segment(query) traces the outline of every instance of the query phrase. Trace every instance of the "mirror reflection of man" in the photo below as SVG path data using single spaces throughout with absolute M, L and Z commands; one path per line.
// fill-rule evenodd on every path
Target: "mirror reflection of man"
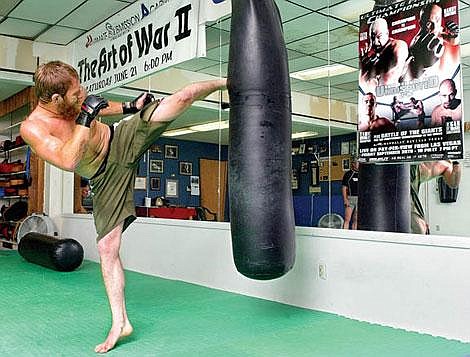
M 369 131 L 376 134 L 380 133 L 396 131 L 396 126 L 387 118 L 376 115 L 376 108 L 377 104 L 375 95 L 370 92 L 364 95 L 363 100 L 363 109 L 365 113 L 361 118 L 359 124 L 359 131 Z
M 462 109 L 461 100 L 456 98 L 457 90 L 455 82 L 451 79 L 446 79 L 441 82 L 439 89 L 439 96 L 442 104 L 436 106 L 433 110 L 431 114 L 431 126 L 439 126 L 448 121 L 461 121 L 462 117 Z
M 365 47 L 360 50 L 361 80 L 363 86 L 368 90 L 373 90 L 378 84 L 388 84 L 399 83 L 402 76 L 405 71 L 407 65 L 408 51 L 408 47 L 405 41 L 391 38 L 389 32 L 387 21 L 382 18 L 378 18 L 369 26 L 369 42 Z
M 455 188 L 459 185 L 461 176 L 461 169 L 459 163 L 456 161 L 452 162 L 443 160 L 442 161 L 424 162 L 410 166 L 411 199 L 411 229 L 412 233 L 423 234 L 429 234 L 429 226 L 425 218 L 425 212 L 419 198 L 419 191 L 421 184 L 434 178 L 442 176 L 447 184 L 452 188 Z
M 351 169 L 346 172 L 343 176 L 342 183 L 342 194 L 344 206 L 344 220 L 343 229 L 349 229 L 351 221 L 352 219 L 352 223 L 351 227 L 353 230 L 357 229 L 357 215 L 358 193 L 358 163 L 357 159 L 353 156 L 351 163 Z
M 447 21 L 443 26 L 442 22 L 443 16 L 443 12 L 442 7 L 437 4 L 430 4 L 425 6 L 421 9 L 419 22 L 420 30 L 413 39 L 410 44 L 410 59 L 408 75 L 412 79 L 418 78 L 431 67 L 440 66 L 440 72 L 446 66 L 453 69 L 457 63 L 459 55 L 458 47 L 459 41 L 459 28 L 457 24 L 451 21 Z

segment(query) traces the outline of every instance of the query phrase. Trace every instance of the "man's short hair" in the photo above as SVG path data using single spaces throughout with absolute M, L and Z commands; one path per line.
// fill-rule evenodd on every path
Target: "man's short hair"
M 447 85 L 451 88 L 453 93 L 457 93 L 457 90 L 456 85 L 454 80 L 449 78 L 450 79 L 445 79 L 440 83 L 439 88 L 440 89 L 443 85 Z
M 52 61 L 47 63 L 46 63 L 39 66 L 36 71 L 33 78 L 35 83 L 35 93 L 39 100 L 47 103 L 51 101 L 53 94 L 60 94 L 63 98 L 72 83 L 73 79 L 80 80 L 77 71 L 72 66 L 60 61 Z

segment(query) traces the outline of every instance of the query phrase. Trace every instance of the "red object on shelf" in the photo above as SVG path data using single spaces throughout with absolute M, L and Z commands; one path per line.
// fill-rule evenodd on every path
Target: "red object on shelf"
M 183 219 L 188 220 L 196 218 L 197 213 L 195 208 L 179 207 L 152 207 L 136 206 L 136 212 L 137 216 L 144 217 L 158 218 L 162 218 Z

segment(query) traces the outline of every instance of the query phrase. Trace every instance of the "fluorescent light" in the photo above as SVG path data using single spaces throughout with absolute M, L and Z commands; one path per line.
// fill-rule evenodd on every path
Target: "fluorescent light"
M 332 64 L 334 65 L 329 65 L 312 68 L 296 72 L 290 74 L 290 77 L 297 79 L 306 81 L 316 79 L 335 76 L 356 71 L 357 69 L 352 67 L 340 64 Z
M 226 121 L 220 121 L 203 124 L 192 126 L 189 127 L 189 129 L 199 132 L 201 132 L 225 129 L 229 127 L 229 122 L 228 120 Z
M 305 138 L 316 136 L 318 135 L 318 132 L 310 131 L 303 131 L 305 132 L 301 132 L 293 133 L 292 135 L 292 139 L 296 139 Z
M 355 0 L 353 6 L 351 6 L 350 2 L 344 2 L 336 5 L 330 6 L 329 11 L 329 15 L 332 15 L 348 21 L 353 22 L 358 21 L 361 14 L 369 12 L 374 8 L 375 1 L 371 0 Z
M 199 132 L 204 132 L 225 129 L 229 127 L 229 120 L 225 121 L 221 121 L 211 122 L 203 124 L 171 130 L 169 130 L 163 133 L 162 136 L 177 136 L 191 134 Z
M 196 131 L 186 128 L 182 128 L 184 129 L 179 129 L 169 130 L 163 133 L 162 136 L 168 136 L 168 137 L 184 135 L 193 133 Z
M 465 43 L 467 44 L 460 45 L 460 54 L 462 58 L 465 57 L 469 57 L 470 55 L 470 43 Z

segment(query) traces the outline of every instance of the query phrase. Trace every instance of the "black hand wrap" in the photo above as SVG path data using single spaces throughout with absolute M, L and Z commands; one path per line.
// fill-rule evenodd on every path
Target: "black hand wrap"
M 107 100 L 99 96 L 95 95 L 89 95 L 82 104 L 80 112 L 76 120 L 76 124 L 88 127 L 90 127 L 91 123 L 98 114 L 101 109 L 106 108 L 108 104 Z
M 123 114 L 132 114 L 136 113 L 140 110 L 146 105 L 154 101 L 154 96 L 150 93 L 143 93 L 133 100 L 134 101 L 128 102 L 123 102 L 122 105 Z M 146 95 L 144 102 L 141 108 L 137 108 L 137 101 L 143 96 Z

